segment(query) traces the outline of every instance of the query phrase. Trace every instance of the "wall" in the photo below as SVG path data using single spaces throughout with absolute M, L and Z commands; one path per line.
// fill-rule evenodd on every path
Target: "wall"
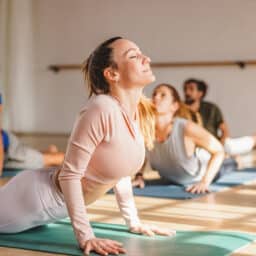
M 256 32 L 254 26 L 256 19 L 254 11 L 256 7 L 256 1 L 248 0 L 234 0 L 216 1 L 204 0 L 180 1 L 176 0 L 168 1 L 152 1 L 144 0 L 136 1 L 94 0 L 96 1 L 82 0 L 71 1 L 67 0 L 39 0 L 30 2 L 33 22 L 33 67 L 30 71 L 35 80 L 25 85 L 23 95 L 16 94 L 16 102 L 15 115 L 21 117 L 18 122 L 14 122 L 11 128 L 20 131 L 69 132 L 80 107 L 86 100 L 86 92 L 80 71 L 68 71 L 55 74 L 46 69 L 48 65 L 58 63 L 81 63 L 89 54 L 97 44 L 109 37 L 116 35 L 121 35 L 135 41 L 141 48 L 144 53 L 149 55 L 153 61 L 200 61 L 255 59 Z M 204 79 L 211 85 L 208 99 L 218 103 L 222 109 L 231 129 L 232 136 L 236 136 L 254 132 L 254 126 L 256 129 L 256 115 L 252 114 L 254 106 L 256 76 L 255 75 L 256 67 L 248 67 L 243 70 L 236 67 L 217 68 L 176 68 L 154 69 L 158 82 L 168 82 L 174 84 L 180 91 L 182 82 L 189 77 L 195 77 Z M 149 96 L 154 84 L 145 89 Z M 28 111 L 27 117 L 23 119 L 23 115 Z M 12 88 L 16 85 L 12 83 Z M 22 101 L 18 100 L 22 97 Z

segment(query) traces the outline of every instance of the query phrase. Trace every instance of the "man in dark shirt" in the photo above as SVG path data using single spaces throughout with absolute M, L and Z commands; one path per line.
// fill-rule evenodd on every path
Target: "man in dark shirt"
M 215 104 L 210 102 L 204 101 L 204 99 L 207 93 L 207 87 L 206 82 L 195 79 L 189 79 L 184 82 L 184 88 L 185 102 L 194 113 L 199 112 L 201 116 L 203 125 L 208 131 L 223 142 L 229 135 L 228 127 L 224 119 L 221 111 L 219 107 Z
M 250 152 L 256 145 L 256 135 L 239 137 L 240 138 L 230 138 L 229 133 L 228 127 L 224 119 L 221 111 L 219 107 L 215 104 L 210 102 L 204 101 L 207 91 L 208 85 L 203 81 L 195 79 L 189 79 L 184 82 L 184 88 L 185 102 L 189 107 L 191 111 L 195 115 L 192 115 L 194 121 L 202 124 L 207 130 L 221 141 L 224 146 L 225 152 L 230 155 L 235 155 L 244 154 Z M 198 121 L 198 115 L 202 119 Z

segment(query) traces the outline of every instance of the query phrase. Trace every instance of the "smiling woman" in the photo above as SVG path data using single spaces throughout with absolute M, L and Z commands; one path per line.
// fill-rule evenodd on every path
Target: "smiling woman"
M 116 37 L 103 42 L 90 56 L 86 62 L 83 71 L 92 96 L 79 114 L 70 137 L 62 169 L 53 169 L 47 172 L 43 169 L 38 171 L 25 171 L 14 178 L 5 186 L 0 189 L 0 233 L 14 233 L 51 222 L 69 215 L 80 247 L 86 255 L 92 250 L 102 255 L 124 253 L 125 251 L 121 244 L 111 240 L 95 238 L 87 216 L 86 206 L 96 200 L 110 189 L 114 189 L 119 207 L 130 231 L 147 235 L 174 235 L 175 231 L 141 224 L 137 212 L 133 198 L 131 182 L 131 175 L 135 174 L 143 164 L 145 154 L 144 143 L 150 148 L 153 143 L 154 131 L 153 112 L 150 104 L 142 94 L 143 87 L 156 80 L 150 68 L 150 59 L 142 53 L 136 44 L 120 37 Z M 15 202 L 9 204 L 10 198 L 16 195 Z M 28 207 L 24 208 L 25 203 Z

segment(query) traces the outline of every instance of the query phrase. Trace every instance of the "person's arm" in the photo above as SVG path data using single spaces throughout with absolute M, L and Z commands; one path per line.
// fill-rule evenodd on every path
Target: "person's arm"
M 108 133 L 109 114 L 104 106 L 100 106 L 96 105 L 81 113 L 73 129 L 68 145 L 63 165 L 59 175 L 59 183 L 64 196 L 65 201 L 74 231 L 80 247 L 86 255 L 90 253 L 90 251 L 95 251 L 102 255 L 106 255 L 106 253 L 123 253 L 124 251 L 121 244 L 112 240 L 96 238 L 90 225 L 85 206 L 81 181 L 93 153 L 96 148 L 104 139 L 104 138 Z
M 208 131 L 196 124 L 192 122 L 188 121 L 185 127 L 184 134 L 188 137 L 194 142 L 196 146 L 203 148 L 208 151 L 211 155 L 206 171 L 200 182 L 196 184 L 192 185 L 187 188 L 187 191 L 193 193 L 204 193 L 208 191 L 208 188 L 214 178 L 219 170 L 222 163 L 224 159 L 225 154 L 224 153 L 223 147 L 219 141 L 212 135 Z
M 228 138 L 230 135 L 229 130 L 226 122 L 224 120 L 221 124 L 220 122 L 219 128 L 221 132 L 221 135 L 220 140 L 223 145 L 224 143 L 227 137 Z
M 229 137 L 229 131 L 228 126 L 224 119 L 224 117 L 220 108 L 216 105 L 214 105 L 215 107 L 215 121 L 217 126 L 221 133 L 221 134 L 220 138 L 219 138 L 222 144 L 224 144 L 226 138 Z
M 4 161 L 4 149 L 2 135 L 0 130 L 0 176 L 2 176 Z
M 176 232 L 172 230 L 168 229 L 160 228 L 159 227 L 146 225 L 141 223 L 137 213 L 137 211 L 134 200 L 132 188 L 131 178 L 130 176 L 122 178 L 116 185 L 115 184 L 114 190 L 119 208 L 125 221 L 131 232 L 144 234 L 145 235 L 152 236 L 156 234 L 169 236 L 171 235 L 175 235 Z
M 140 170 L 136 173 L 133 181 L 132 182 L 132 186 L 141 188 L 141 189 L 145 187 L 144 174 L 147 164 L 147 158 L 145 157 L 143 164 Z

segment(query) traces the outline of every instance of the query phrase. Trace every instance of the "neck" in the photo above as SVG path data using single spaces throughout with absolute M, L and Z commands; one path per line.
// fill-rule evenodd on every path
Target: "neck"
M 201 101 L 199 100 L 197 101 L 196 101 L 190 105 L 188 105 L 189 109 L 193 111 L 194 112 L 198 112 L 200 108 Z
M 155 128 L 156 136 L 156 140 L 159 142 L 163 142 L 168 138 L 171 133 L 173 124 L 173 120 L 174 118 L 173 114 L 169 113 L 164 114 L 164 113 L 159 114 L 159 112 L 156 116 L 156 130 Z
M 131 120 L 135 120 L 137 108 L 138 105 L 141 97 L 142 95 L 142 88 L 128 89 L 130 90 L 119 88 L 121 87 L 116 87 L 111 90 L 110 95 L 119 101 L 119 102 L 124 109 L 127 114 Z
M 169 125 L 173 122 L 174 116 L 172 113 L 157 113 L 156 116 L 156 128 L 160 130 L 166 129 L 164 128 Z

